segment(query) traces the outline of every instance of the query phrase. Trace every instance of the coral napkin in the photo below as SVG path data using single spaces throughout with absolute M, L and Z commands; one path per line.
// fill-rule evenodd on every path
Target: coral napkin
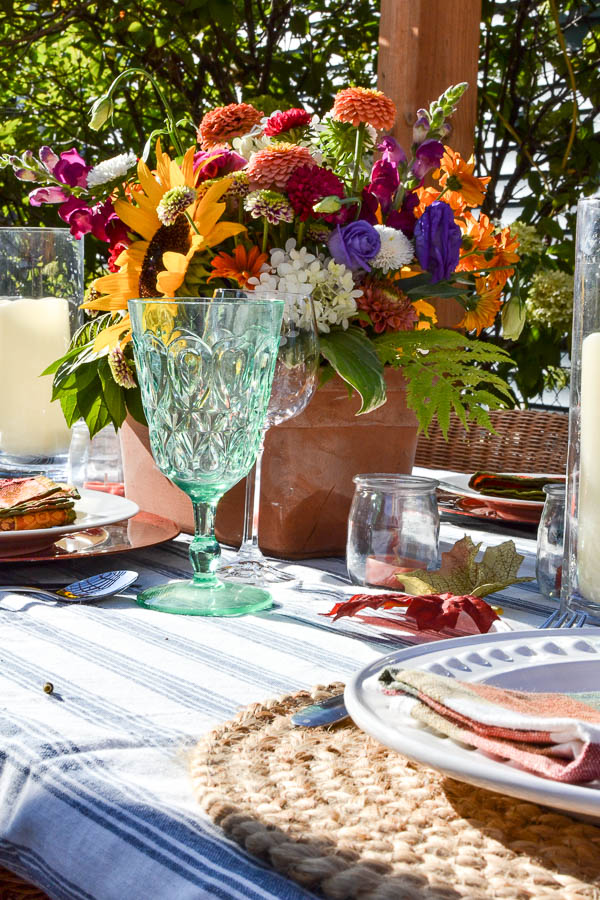
M 403 698 L 399 707 L 427 726 L 434 728 L 451 738 L 474 746 L 486 753 L 515 763 L 523 769 L 556 781 L 572 783 L 591 781 L 600 777 L 600 692 L 581 694 L 535 693 L 507 690 L 479 683 L 468 683 L 422 671 L 387 667 L 379 676 L 384 692 Z
M 470 488 L 484 495 L 510 499 L 518 499 L 544 502 L 545 495 L 542 489 L 546 483 L 564 483 L 564 478 L 553 476 L 532 476 L 478 471 L 472 475 L 468 484 Z

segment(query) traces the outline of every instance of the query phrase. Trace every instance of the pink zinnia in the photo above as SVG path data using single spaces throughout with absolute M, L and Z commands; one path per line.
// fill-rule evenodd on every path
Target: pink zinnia
M 272 137 L 298 127 L 303 127 L 311 123 L 311 114 L 300 108 L 293 108 L 291 109 L 276 113 L 269 117 L 264 128 L 264 134 L 269 137 Z
M 314 212 L 313 205 L 325 197 L 333 195 L 344 198 L 344 186 L 342 181 L 331 171 L 323 167 L 302 165 L 295 169 L 287 184 L 287 194 L 296 214 L 304 221 L 310 218 L 321 218 L 329 222 L 337 221 L 339 213 L 321 214 Z
M 316 166 L 315 162 L 307 148 L 296 144 L 281 142 L 269 145 L 251 156 L 246 170 L 252 189 L 284 189 L 294 171 L 301 166 Z
M 409 297 L 400 290 L 394 287 L 391 282 L 375 282 L 367 280 L 363 286 L 363 295 L 356 299 L 358 309 L 366 311 L 370 318 L 374 329 L 376 333 L 413 330 L 418 320 L 418 315 Z M 361 326 L 368 327 L 368 323 L 360 321 Z

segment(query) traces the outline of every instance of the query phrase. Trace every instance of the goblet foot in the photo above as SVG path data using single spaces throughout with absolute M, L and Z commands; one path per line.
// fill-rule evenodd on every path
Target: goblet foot
M 179 581 L 150 588 L 139 594 L 136 602 L 143 607 L 173 614 L 222 617 L 248 614 L 271 608 L 273 601 L 269 591 L 257 587 L 231 583 L 219 583 L 215 585 L 203 587 L 192 581 Z
M 222 566 L 218 572 L 220 578 L 232 583 L 259 585 L 274 584 L 284 584 L 289 587 L 299 582 L 299 578 L 284 571 L 266 562 L 249 559 L 247 560 L 238 560 L 228 565 Z

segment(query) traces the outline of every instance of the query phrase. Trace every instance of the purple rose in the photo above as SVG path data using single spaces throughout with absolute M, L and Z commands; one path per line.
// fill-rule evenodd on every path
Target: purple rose
M 371 272 L 368 262 L 376 256 L 381 246 L 380 236 L 373 226 L 364 220 L 358 220 L 342 228 L 338 225 L 331 235 L 328 242 L 329 251 L 335 261 L 346 266 L 351 269 L 361 268 Z
M 30 192 L 29 197 L 30 205 L 36 206 L 40 206 L 45 203 L 62 203 L 66 200 L 68 195 L 65 193 L 63 189 L 57 186 L 50 186 L 46 187 L 40 187 Z
M 419 199 L 415 191 L 409 191 L 405 195 L 402 205 L 399 210 L 392 210 L 389 214 L 385 222 L 386 225 L 401 231 L 410 239 L 412 239 L 417 220 L 414 214 L 414 210 L 419 204 Z
M 412 172 L 417 179 L 422 180 L 429 172 L 438 167 L 442 158 L 444 151 L 444 147 L 442 143 L 436 140 L 426 140 L 417 148 L 414 161 L 411 168 Z
M 424 213 L 417 221 L 414 232 L 416 256 L 422 268 L 430 273 L 432 283 L 447 279 L 455 270 L 459 260 L 459 252 L 461 244 L 461 230 L 454 220 L 454 216 L 451 207 L 442 201 L 436 201 L 425 209 Z
M 92 167 L 86 165 L 84 161 L 74 147 L 71 150 L 62 152 L 58 161 L 54 164 L 52 173 L 58 181 L 71 187 L 87 187 L 87 175 Z
M 197 152 L 194 156 L 193 167 L 194 173 L 202 166 L 202 170 L 200 176 L 201 181 L 233 173 L 246 167 L 247 163 L 246 159 L 232 150 L 217 147 L 213 150 Z
M 401 163 L 406 162 L 407 158 L 403 149 L 394 138 L 386 135 L 376 148 L 382 152 L 382 158 L 384 161 L 392 163 L 397 166 Z
M 370 184 L 366 186 L 368 190 L 377 197 L 381 206 L 382 212 L 385 215 L 391 207 L 393 199 L 400 182 L 399 174 L 397 165 L 382 159 L 377 161 L 374 165 L 371 174 Z

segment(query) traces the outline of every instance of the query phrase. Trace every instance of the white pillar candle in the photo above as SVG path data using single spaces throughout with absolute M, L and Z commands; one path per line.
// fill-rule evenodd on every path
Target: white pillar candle
M 40 377 L 40 373 L 52 362 L 66 352 L 70 337 L 68 302 L 63 298 L 47 297 L 38 299 L 22 298 L 11 300 L 0 300 L 0 451 L 6 454 L 34 456 L 52 456 L 69 451 L 70 433 L 65 422 L 59 402 L 51 402 L 53 376 Z
M 588 600 L 600 603 L 600 466 L 599 462 L 600 444 L 600 333 L 591 333 L 582 341 L 580 409 L 580 467 L 577 536 L 577 561 L 579 592 Z

